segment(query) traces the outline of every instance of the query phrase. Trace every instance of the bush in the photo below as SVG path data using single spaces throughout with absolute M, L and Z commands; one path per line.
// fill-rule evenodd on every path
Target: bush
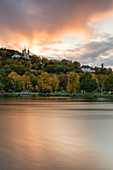
M 45 90 L 44 88 L 44 93 L 51 93 L 53 91 L 51 89 L 47 88 Z

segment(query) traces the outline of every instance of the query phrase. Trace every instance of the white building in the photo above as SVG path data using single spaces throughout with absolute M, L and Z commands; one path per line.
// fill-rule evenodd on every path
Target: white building
M 87 65 L 83 65 L 82 67 L 81 65 L 81 70 L 84 72 L 95 72 L 95 69 L 94 68 Z
M 21 56 L 18 52 L 14 52 L 16 53 L 11 57 L 14 58 L 20 58 Z

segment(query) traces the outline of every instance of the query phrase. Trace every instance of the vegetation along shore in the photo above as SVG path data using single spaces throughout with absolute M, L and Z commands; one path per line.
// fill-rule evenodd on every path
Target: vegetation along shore
M 14 54 L 18 51 L 1 48 L 0 51 L 0 95 L 3 96 L 20 96 L 24 95 L 41 96 L 74 96 L 72 97 L 81 96 L 112 96 L 113 86 L 113 72 L 111 68 L 105 68 L 103 64 L 99 67 L 96 67 L 92 69 L 94 71 L 83 71 L 81 65 L 78 61 L 73 61 L 64 59 L 62 60 L 47 59 L 47 58 L 34 55 L 29 56 L 29 58 L 26 58 L 22 56 L 18 58 Z

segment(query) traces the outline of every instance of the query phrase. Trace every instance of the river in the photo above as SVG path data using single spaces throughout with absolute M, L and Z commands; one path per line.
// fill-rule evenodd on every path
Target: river
M 84 100 L 86 99 L 62 98 L 41 98 L 35 97 L 5 98 L 1 97 L 0 100 L 0 170 L 113 170 L 113 101 L 102 99 L 95 99 L 97 100 L 90 99 Z

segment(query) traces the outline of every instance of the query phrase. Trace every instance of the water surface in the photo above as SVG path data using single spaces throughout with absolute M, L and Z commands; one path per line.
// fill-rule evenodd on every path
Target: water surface
M 90 100 L 66 98 L 0 98 L 0 170 L 113 170 L 113 102 L 102 99 L 98 100 Z

